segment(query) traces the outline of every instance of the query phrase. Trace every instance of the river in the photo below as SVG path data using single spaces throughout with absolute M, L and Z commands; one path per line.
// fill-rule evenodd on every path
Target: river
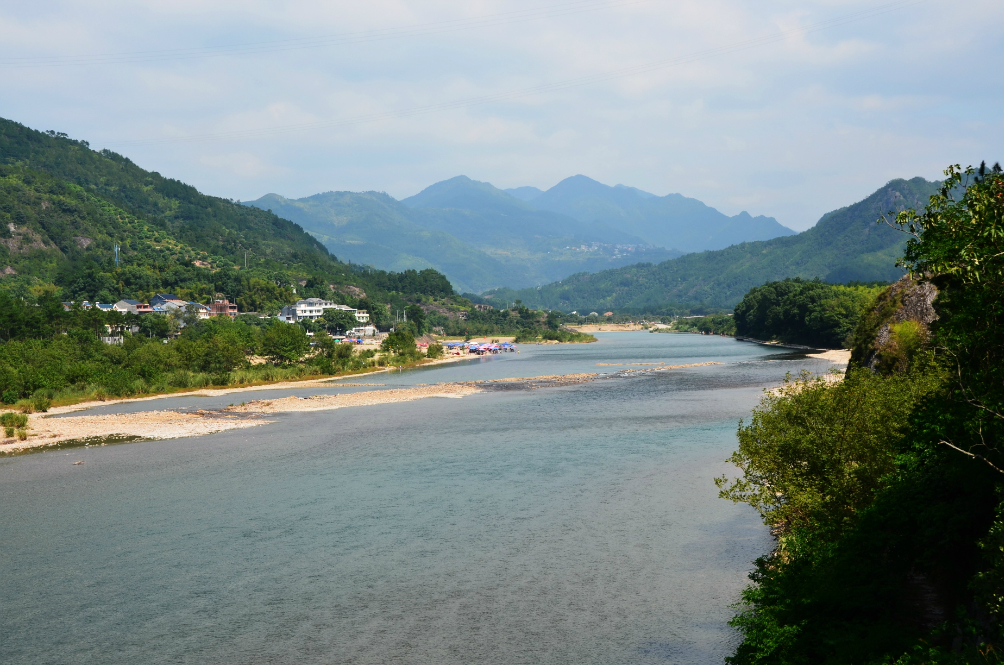
M 522 346 L 522 352 L 416 371 L 372 375 L 365 379 L 392 387 L 438 382 L 653 368 L 629 363 L 724 364 L 631 375 L 560 388 L 484 393 L 465 397 L 281 415 L 272 424 L 197 438 L 58 450 L 0 460 L 0 663 L 21 663 L 720 663 L 737 639 L 726 624 L 754 559 L 771 549 L 770 537 L 753 510 L 718 499 L 712 479 L 731 470 L 724 460 L 735 446 L 735 429 L 767 387 L 800 370 L 826 371 L 827 362 L 718 336 L 600 332 L 597 344 Z M 103 407 L 97 413 L 186 406 L 212 408 L 261 396 L 308 395 L 352 389 L 331 387 L 200 398 L 185 397 Z

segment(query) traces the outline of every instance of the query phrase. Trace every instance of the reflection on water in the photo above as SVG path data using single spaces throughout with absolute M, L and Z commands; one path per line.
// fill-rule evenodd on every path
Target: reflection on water
M 430 370 L 378 375 L 390 385 L 599 371 L 599 362 L 722 362 L 728 364 L 636 375 L 568 387 L 278 416 L 276 424 L 200 438 L 50 452 L 0 461 L 0 485 L 5 517 L 0 522 L 1 661 L 24 663 L 388 663 L 719 663 L 735 638 L 725 624 L 753 559 L 770 548 L 770 540 L 753 513 L 718 499 L 711 478 L 727 470 L 722 461 L 733 447 L 736 423 L 756 403 L 763 387 L 803 367 L 821 372 L 827 364 L 721 338 L 620 333 L 603 336 L 597 344 L 529 347 L 512 354 Z M 172 398 L 144 406 L 158 408 L 175 399 L 207 408 L 226 398 Z M 270 396 L 323 391 L 269 391 Z

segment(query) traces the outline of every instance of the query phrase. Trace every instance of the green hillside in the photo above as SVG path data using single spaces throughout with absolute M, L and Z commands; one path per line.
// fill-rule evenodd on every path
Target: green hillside
M 249 204 L 273 212 L 298 223 L 335 254 L 355 263 L 394 270 L 433 268 L 447 275 L 459 290 L 481 290 L 497 283 L 506 268 L 491 257 L 445 232 L 427 229 L 414 222 L 412 210 L 385 194 L 377 192 L 328 192 L 293 201 L 275 194 L 267 195 Z
M 843 283 L 854 281 L 893 281 L 903 274 L 894 264 L 904 249 L 905 234 L 875 222 L 884 213 L 925 205 L 940 184 L 915 177 L 911 180 L 893 180 L 864 200 L 824 215 L 814 227 L 797 235 L 735 245 L 722 250 L 690 254 L 658 264 L 638 264 L 594 274 L 579 274 L 537 289 L 500 289 L 484 295 L 506 301 L 519 299 L 531 306 L 567 311 L 576 310 L 663 311 L 677 306 L 690 307 L 700 304 L 716 308 L 732 308 L 748 290 L 763 283 L 793 277 Z
M 434 271 L 394 273 L 358 268 L 338 261 L 323 245 L 296 224 L 267 211 L 200 193 L 189 185 L 141 169 L 126 158 L 108 151 L 95 152 L 85 143 L 60 134 L 39 132 L 0 118 L 0 288 L 23 296 L 55 290 L 62 299 L 113 302 L 123 297 L 145 299 L 157 292 L 173 292 L 184 298 L 206 302 L 220 292 L 237 302 L 242 311 L 272 311 L 304 295 L 328 296 L 336 291 L 342 303 L 372 307 L 381 302 L 402 309 L 410 296 L 444 297 L 453 291 L 446 279 Z M 374 316 L 379 323 L 385 308 L 377 307 Z M 118 266 L 114 260 L 114 245 L 120 245 Z
M 326 249 L 294 223 L 262 211 L 252 210 L 231 200 L 201 194 L 194 187 L 140 168 L 127 158 L 107 150 L 99 152 L 91 150 L 86 142 L 73 140 L 62 135 L 39 132 L 8 120 L 0 119 L 0 163 L 46 173 L 60 180 L 77 185 L 92 193 L 110 201 L 131 214 L 140 216 L 178 240 L 221 260 L 243 261 L 243 250 L 253 248 L 260 262 L 271 267 L 281 267 L 292 263 L 305 266 L 327 267 L 331 260 Z

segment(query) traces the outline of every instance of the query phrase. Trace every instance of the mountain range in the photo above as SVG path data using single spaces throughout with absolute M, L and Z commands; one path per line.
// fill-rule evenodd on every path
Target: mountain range
M 462 176 L 439 182 L 400 202 L 381 192 L 328 192 L 294 200 L 272 193 L 248 203 L 296 222 L 343 260 L 390 270 L 431 267 L 444 273 L 460 291 L 478 292 L 501 286 L 519 288 L 558 280 L 577 272 L 592 272 L 643 262 L 663 261 L 689 252 L 722 247 L 741 242 L 788 235 L 795 233 L 769 217 L 753 217 L 744 212 L 731 218 L 699 201 L 676 194 L 660 197 L 623 185 L 610 187 L 580 175 L 565 179 L 547 191 L 527 187 L 505 190 Z
M 693 253 L 657 264 L 642 263 L 592 274 L 580 273 L 539 288 L 521 289 L 497 289 L 484 294 L 487 302 L 522 300 L 527 306 L 568 311 L 606 310 L 652 312 L 694 307 L 732 308 L 751 287 L 790 277 L 817 278 L 830 282 L 873 281 L 893 281 L 904 273 L 895 264 L 905 246 L 906 234 L 876 221 L 884 215 L 908 208 L 922 208 L 942 183 L 913 178 L 893 180 L 860 202 L 825 214 L 812 228 L 796 235 L 736 244 L 720 250 Z

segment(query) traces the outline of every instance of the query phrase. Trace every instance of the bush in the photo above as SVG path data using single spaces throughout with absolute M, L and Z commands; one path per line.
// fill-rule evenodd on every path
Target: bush
M 9 405 L 15 404 L 18 396 L 16 392 L 8 389 L 3 391 L 2 396 L 2 403 Z
M 7 428 L 22 428 L 26 427 L 28 420 L 28 415 L 10 412 L 0 414 L 0 425 L 1 425 Z
M 799 381 L 791 381 L 766 395 L 747 426 L 739 422 L 739 449 L 728 459 L 743 472 L 743 476 L 730 482 L 723 476 L 716 481 L 722 498 L 750 504 L 762 514 L 765 523 L 786 533 L 795 527 L 812 527 L 838 532 L 857 512 L 871 504 L 886 475 L 894 470 L 898 445 L 907 430 L 909 417 L 919 401 L 937 389 L 942 379 L 940 373 L 916 371 L 907 375 L 883 377 L 864 369 L 850 370 L 843 382 L 834 386 L 803 373 Z
M 427 353 L 427 357 L 431 359 L 435 359 L 443 357 L 444 353 L 444 348 L 441 344 L 437 343 L 433 343 L 428 346 Z
M 18 429 L 17 432 L 17 438 L 22 441 L 26 440 L 28 437 L 27 431 L 24 429 Z

